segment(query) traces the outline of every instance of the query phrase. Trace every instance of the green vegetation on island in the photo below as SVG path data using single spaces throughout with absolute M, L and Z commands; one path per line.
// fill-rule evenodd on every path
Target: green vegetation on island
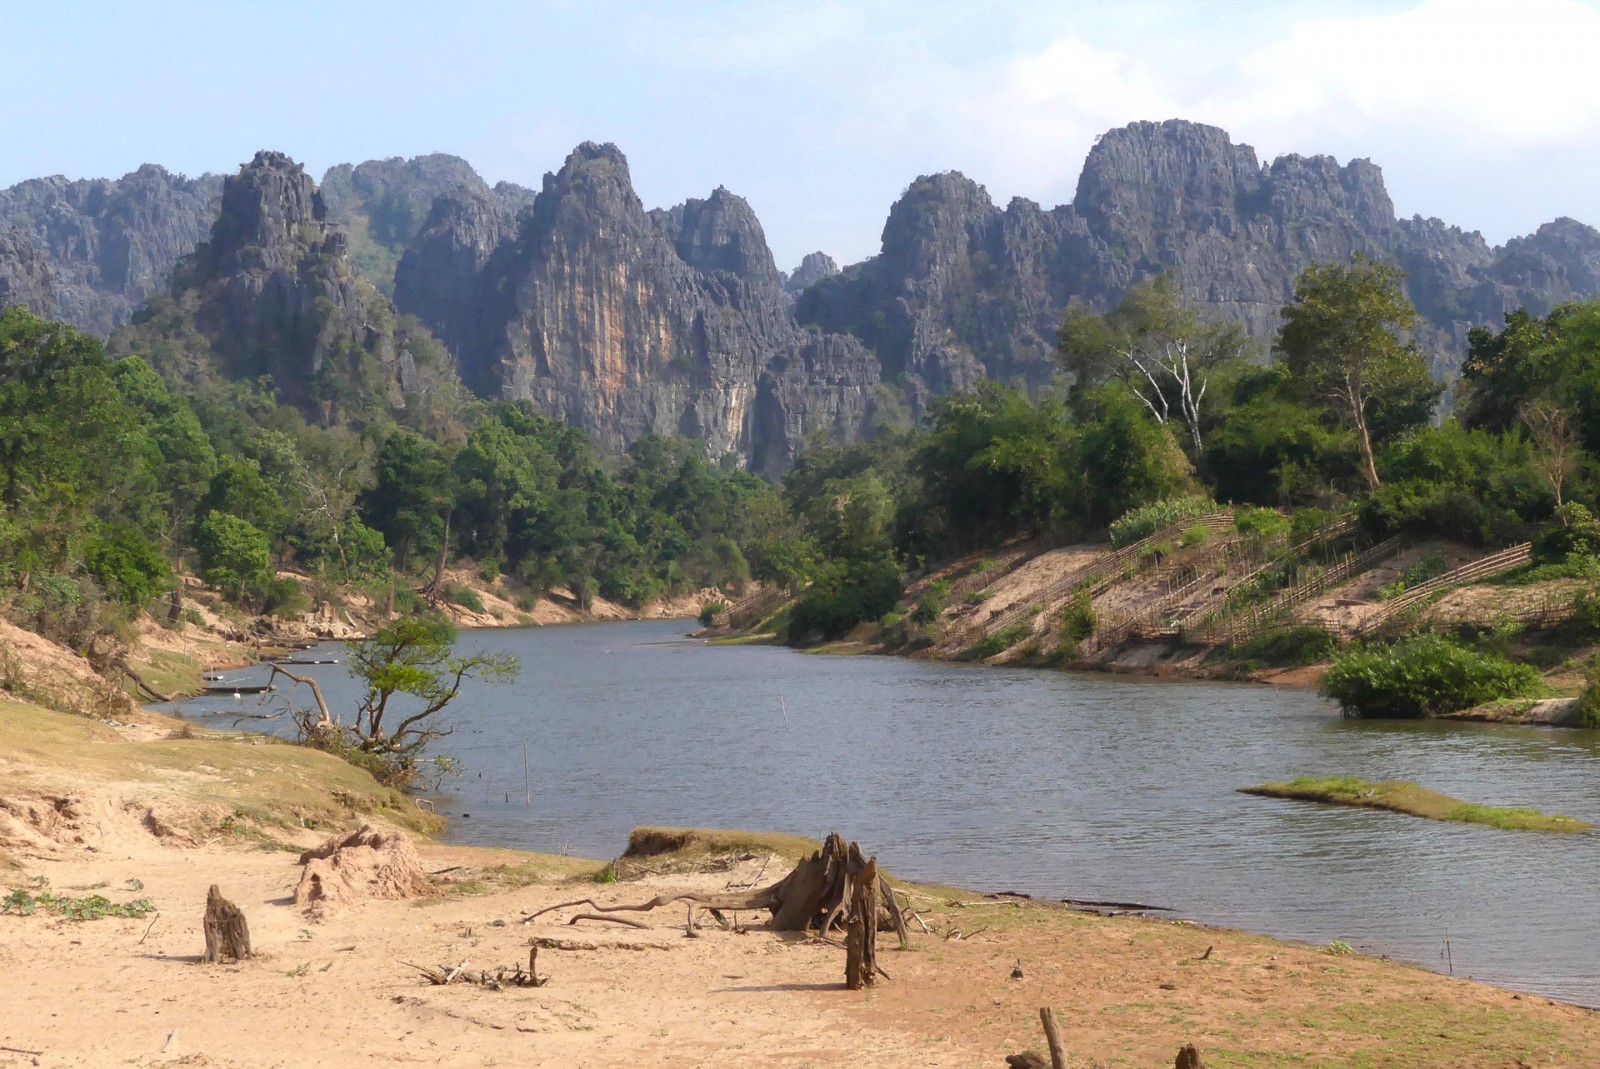
M 1545 814 L 1531 808 L 1491 806 L 1468 803 L 1406 781 L 1371 782 L 1353 777 L 1298 777 L 1290 781 L 1240 788 L 1241 793 L 1268 797 L 1379 809 L 1437 820 L 1486 825 L 1502 829 L 1560 832 L 1586 832 L 1592 825 L 1566 816 Z

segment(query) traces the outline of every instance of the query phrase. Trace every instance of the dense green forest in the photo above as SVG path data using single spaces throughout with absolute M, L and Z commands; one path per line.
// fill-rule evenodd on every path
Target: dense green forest
M 710 585 L 734 596 L 751 579 L 807 588 L 790 621 L 795 640 L 838 635 L 895 607 L 905 573 L 1023 535 L 1070 541 L 1101 536 L 1119 520 L 1192 498 L 1292 510 L 1309 519 L 1354 510 L 1373 534 L 1400 531 L 1487 546 L 1535 535 L 1549 561 L 1591 561 L 1600 541 L 1593 509 L 1600 430 L 1600 303 L 1563 305 L 1544 318 L 1517 311 L 1500 330 L 1474 329 L 1449 419 L 1434 418 L 1441 393 L 1407 335 L 1415 320 L 1397 269 L 1360 259 L 1310 268 L 1300 279 L 1272 354 L 1256 353 L 1238 330 L 1207 318 L 1165 276 L 1134 287 L 1105 315 L 1073 308 L 1061 328 L 1059 385 L 1032 394 L 997 381 L 935 400 L 921 426 L 850 444 L 812 443 L 777 487 L 686 441 L 644 438 L 619 460 L 600 457 L 584 434 L 518 404 L 452 399 L 446 409 L 395 412 L 372 400 L 320 420 L 283 401 L 269 379 L 187 381 L 152 370 L 174 366 L 168 356 L 111 358 L 97 340 L 13 307 L 0 314 L 0 580 L 10 617 L 82 649 L 141 610 L 180 614 L 173 574 L 190 569 L 246 610 L 291 615 L 352 588 L 397 601 L 474 596 L 441 583 L 442 565 L 470 562 L 485 578 L 505 574 L 525 599 L 561 586 L 583 601 L 597 595 L 633 604 Z

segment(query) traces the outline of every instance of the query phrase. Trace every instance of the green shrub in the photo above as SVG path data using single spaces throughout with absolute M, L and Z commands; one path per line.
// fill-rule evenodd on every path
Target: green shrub
M 1093 635 L 1098 627 L 1098 620 L 1092 606 L 1092 599 L 1088 590 L 1080 590 L 1073 600 L 1061 610 L 1060 619 L 1062 634 L 1067 643 L 1074 645 Z
M 879 623 L 879 640 L 888 648 L 898 648 L 906 644 L 908 637 L 908 633 L 904 617 L 898 612 L 889 612 L 883 616 Z
M 957 659 L 966 660 L 979 660 L 994 656 L 1026 640 L 1031 633 L 1031 626 L 1027 624 L 1017 624 L 992 634 L 962 652 Z
M 1366 718 L 1414 718 L 1443 714 L 1503 698 L 1532 696 L 1542 692 L 1542 678 L 1531 665 L 1514 663 L 1499 655 L 1472 651 L 1440 635 L 1424 634 L 1409 637 L 1390 647 L 1374 646 L 1351 650 L 1337 658 L 1324 679 L 1321 693 L 1338 701 L 1346 716 Z
M 1205 496 L 1192 496 L 1159 501 L 1133 509 L 1125 513 L 1110 525 L 1109 532 L 1112 545 L 1119 548 L 1140 540 L 1180 520 L 1217 511 L 1217 504 Z
M 275 577 L 262 583 L 256 588 L 263 613 L 285 619 L 301 616 L 310 611 L 311 601 L 299 581 L 291 577 Z
M 1264 542 L 1286 537 L 1289 533 L 1291 526 L 1290 519 L 1274 509 L 1248 506 L 1241 506 L 1235 509 L 1235 524 L 1241 534 L 1252 537 Z
M 88 571 L 111 596 L 129 608 L 138 609 L 148 604 L 169 587 L 171 576 L 166 562 L 156 547 L 129 527 L 114 528 L 95 538 L 88 546 L 85 561 Z
M 1600 728 L 1600 681 L 1591 674 L 1591 678 L 1579 695 L 1576 714 L 1572 722 L 1575 726 L 1587 728 Z
M 1582 503 L 1568 502 L 1555 509 L 1555 518 L 1533 540 L 1532 553 L 1535 561 L 1543 563 L 1561 562 L 1574 558 L 1600 558 L 1600 521 Z
M 1182 546 L 1189 547 L 1203 545 L 1210 541 L 1212 537 L 1212 532 L 1210 528 L 1204 525 L 1194 525 L 1184 530 L 1181 537 Z
M 452 603 L 474 613 L 485 613 L 485 607 L 477 591 L 469 586 L 452 584 L 446 587 L 445 596 Z
M 816 638 L 827 640 L 840 637 L 859 622 L 878 619 L 896 606 L 900 596 L 899 569 L 890 557 L 880 556 L 860 559 L 834 560 L 822 568 L 810 588 L 792 607 L 789 618 L 789 637 L 792 642 L 806 642 Z
M 1309 506 L 1296 509 L 1290 519 L 1289 537 L 1292 544 L 1298 545 L 1307 541 L 1314 537 L 1318 531 L 1332 524 L 1337 518 L 1333 512 Z
M 717 616 L 729 609 L 727 603 L 718 599 L 713 599 L 705 604 L 700 611 L 698 618 L 703 628 L 712 626 Z
M 912 613 L 912 618 L 917 624 L 926 625 L 933 622 L 946 607 L 946 598 L 951 584 L 947 579 L 932 582 L 920 597 Z
M 1330 657 L 1339 647 L 1335 637 L 1322 629 L 1308 626 L 1292 626 L 1267 631 L 1230 647 L 1229 655 L 1235 659 L 1275 666 L 1294 666 L 1314 664 Z

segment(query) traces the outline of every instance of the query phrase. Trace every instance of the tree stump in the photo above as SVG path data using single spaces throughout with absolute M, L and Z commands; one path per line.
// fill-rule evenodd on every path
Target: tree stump
M 847 864 L 847 883 L 849 895 L 846 977 L 847 988 L 853 990 L 873 985 L 876 975 L 876 939 L 879 911 L 879 878 L 875 858 L 863 860 L 858 846 L 851 844 Z
M 1187 1044 L 1179 1050 L 1175 1063 L 1175 1069 L 1204 1069 L 1200 1053 L 1197 1047 L 1192 1044 Z
M 248 925 L 241 910 L 222 896 L 218 885 L 210 885 L 203 922 L 206 945 L 202 963 L 219 963 L 226 959 L 245 960 L 252 956 Z
M 1008 1055 L 1005 1060 L 1010 1069 L 1051 1069 L 1050 1063 L 1047 1058 L 1035 1051 L 1027 1051 L 1016 1054 Z
M 1063 1044 L 1052 1008 L 1043 1007 L 1038 1011 L 1045 1034 L 1053 1069 L 1066 1069 L 1066 1058 Z

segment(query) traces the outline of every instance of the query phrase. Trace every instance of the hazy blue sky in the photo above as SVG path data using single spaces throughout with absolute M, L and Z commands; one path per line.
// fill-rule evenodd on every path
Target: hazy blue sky
M 874 253 L 887 206 L 917 174 L 957 168 L 986 185 L 998 202 L 1020 194 L 1050 205 L 1071 199 L 1083 158 L 1098 132 L 1139 119 L 1185 118 L 1219 124 L 1267 158 L 1288 152 L 1370 157 L 1383 167 L 1399 212 L 1436 215 L 1499 242 L 1563 213 L 1600 225 L 1600 7 L 1584 0 L 1289 0 L 954 3 L 926 0 L 867 3 L 618 3 L 605 0 L 315 0 L 21 0 L 6 6 L 0 186 L 38 175 L 117 176 L 148 160 L 185 173 L 229 172 L 261 147 L 285 150 L 317 175 L 334 163 L 442 150 L 464 156 L 488 178 L 535 186 L 581 140 L 612 140 L 624 150 L 646 206 L 666 206 L 724 185 L 753 202 L 782 268 L 818 247 L 847 262 Z

